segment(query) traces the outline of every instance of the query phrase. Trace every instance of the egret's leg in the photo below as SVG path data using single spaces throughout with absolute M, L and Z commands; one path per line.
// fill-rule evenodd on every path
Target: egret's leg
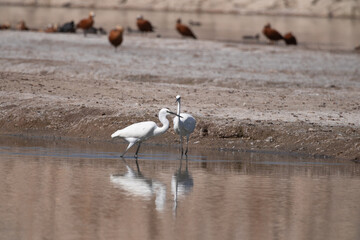
M 185 154 L 187 157 L 188 149 L 189 135 L 185 136 L 187 137 L 186 149 Z
M 141 145 L 140 141 L 138 144 L 138 147 L 135 154 L 135 158 L 139 157 L 138 156 L 138 153 Z
M 136 164 L 138 173 L 140 173 L 140 170 L 138 162 L 138 158 L 136 156 Z
M 133 142 L 129 143 L 129 144 L 127 148 L 124 152 L 120 157 L 124 157 L 124 156 L 126 153 L 136 142 Z

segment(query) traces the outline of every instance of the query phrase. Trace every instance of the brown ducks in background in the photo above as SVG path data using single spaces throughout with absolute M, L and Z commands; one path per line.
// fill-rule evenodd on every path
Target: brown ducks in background
M 196 39 L 198 38 L 194 35 L 194 34 L 189 27 L 181 23 L 181 19 L 179 18 L 176 23 L 176 29 L 182 36 L 186 37 L 190 37 Z
M 7 22 L 3 24 L 0 24 L 0 30 L 6 30 L 11 28 L 11 27 L 10 23 Z
M 54 24 L 49 24 L 44 30 L 44 32 L 49 33 L 53 33 L 58 32 L 58 28 L 57 24 L 53 25 Z
M 268 24 L 264 26 L 262 33 L 271 41 L 278 41 L 283 39 L 283 36 L 276 30 L 272 28 L 270 24 Z
M 76 30 L 75 26 L 74 21 L 69 21 L 71 22 L 68 22 L 59 27 L 59 32 L 71 33 L 75 33 L 76 31 Z
M 141 15 L 137 17 L 137 26 L 140 32 L 154 32 L 154 28 L 150 22 L 151 21 L 149 21 L 145 19 L 144 19 L 142 15 Z
M 92 27 L 94 23 L 94 19 L 95 15 L 94 12 L 90 12 L 89 15 L 89 17 L 81 20 L 76 26 L 76 28 L 78 28 L 83 29 L 84 33 L 84 36 L 86 36 L 87 30 L 91 28 Z
M 123 31 L 124 31 L 123 27 L 119 26 L 116 26 L 116 28 L 110 31 L 108 38 L 110 43 L 115 47 L 115 52 L 117 48 L 122 43 L 123 39 Z
M 297 41 L 294 35 L 290 32 L 286 34 L 283 37 L 286 44 L 287 45 L 297 45 Z
M 23 20 L 21 20 L 18 24 L 16 28 L 17 30 L 24 31 L 28 31 L 29 29 L 26 25 L 25 21 Z

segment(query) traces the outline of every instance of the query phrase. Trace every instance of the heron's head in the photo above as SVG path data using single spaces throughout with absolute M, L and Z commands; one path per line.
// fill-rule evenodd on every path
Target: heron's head
M 138 15 L 137 19 L 143 19 L 143 16 L 142 15 Z
M 95 14 L 92 10 L 89 14 L 90 17 L 94 18 L 95 16 Z
M 263 27 L 266 28 L 271 28 L 271 27 L 270 23 L 268 23 Z
M 181 98 L 180 94 L 179 96 L 178 94 L 176 97 L 176 102 L 180 102 Z
M 177 20 L 178 25 L 179 24 L 181 23 L 181 19 L 179 17 Z

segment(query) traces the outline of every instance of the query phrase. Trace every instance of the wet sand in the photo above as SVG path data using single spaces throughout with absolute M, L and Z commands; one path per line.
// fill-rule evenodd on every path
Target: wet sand
M 80 138 L 90 141 L 101 140 L 110 140 L 111 133 L 136 121 L 147 120 L 157 121 L 157 112 L 164 106 L 176 111 L 175 95 L 182 95 L 184 111 L 193 114 L 198 121 L 197 128 L 191 138 L 191 147 L 219 149 L 235 151 L 254 150 L 282 152 L 293 152 L 323 157 L 327 156 L 346 159 L 360 158 L 360 131 L 359 127 L 360 111 L 360 69 L 360 55 L 349 51 L 324 51 L 293 47 L 244 44 L 178 39 L 161 39 L 136 35 L 126 36 L 123 44 L 117 53 L 109 44 L 106 36 L 90 36 L 85 38 L 80 34 L 73 35 L 2 31 L 0 35 L 0 134 L 19 134 L 29 136 L 46 136 Z M 152 142 L 164 144 L 178 144 L 178 137 L 170 130 Z

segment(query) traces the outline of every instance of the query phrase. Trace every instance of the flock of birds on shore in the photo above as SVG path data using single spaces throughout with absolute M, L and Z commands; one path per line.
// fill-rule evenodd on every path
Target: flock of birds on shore
M 121 156 L 122 158 L 133 145 L 138 144 L 135 154 L 135 158 L 137 158 L 140 147 L 143 142 L 155 136 L 165 133 L 169 127 L 169 122 L 167 118 L 169 114 L 175 115 L 173 121 L 175 133 L 180 136 L 180 147 L 181 157 L 184 154 L 187 156 L 188 150 L 188 145 L 190 134 L 194 131 L 196 124 L 196 120 L 192 115 L 185 113 L 181 113 L 181 97 L 176 95 L 177 109 L 177 113 L 172 112 L 168 109 L 165 108 L 161 109 L 158 115 L 160 122 L 163 124 L 160 128 L 154 121 L 147 121 L 133 124 L 122 129 L 118 130 L 111 135 L 112 138 L 121 138 L 128 142 L 129 145 Z M 94 20 L 95 16 L 94 12 L 90 12 L 88 17 L 81 20 L 75 25 L 74 21 L 68 22 L 59 27 L 51 25 L 44 29 L 43 32 L 52 33 L 58 32 L 69 33 L 75 33 L 77 29 L 82 29 L 85 37 L 90 33 L 94 33 L 107 34 L 103 28 L 94 28 Z M 268 23 L 263 29 L 263 34 L 272 42 L 284 40 L 287 45 L 298 45 L 295 37 L 292 33 L 288 33 L 283 36 L 276 30 L 272 28 Z M 123 43 L 123 35 L 124 29 L 122 26 L 118 25 L 108 33 L 108 40 L 115 49 Z M 145 19 L 141 15 L 136 18 L 136 24 L 140 33 L 154 32 L 155 28 L 150 21 Z M 190 27 L 182 23 L 181 19 L 177 19 L 175 28 L 181 36 L 190 38 L 197 39 Z M 24 21 L 20 21 L 16 28 L 18 30 L 23 31 L 27 31 L 31 30 L 36 31 L 36 29 L 30 29 Z M 1 30 L 7 29 L 11 29 L 10 24 L 2 24 L 0 27 Z M 243 39 L 259 39 L 258 35 L 254 36 L 244 36 Z M 183 137 L 186 137 L 186 148 L 184 152 L 183 145 Z M 190 25 L 202 25 L 198 22 L 194 22 Z M 133 31 L 132 29 L 128 28 L 129 33 Z
M 88 34 L 108 34 L 103 28 L 94 28 L 94 20 L 95 16 L 94 12 L 90 12 L 88 17 L 81 20 L 76 24 L 72 21 L 66 23 L 59 27 L 56 25 L 49 25 L 44 29 L 39 31 L 50 33 L 60 32 L 67 33 L 75 33 L 77 29 L 82 29 L 85 37 Z M 290 32 L 289 32 L 284 35 L 280 34 L 276 29 L 272 28 L 270 24 L 266 24 L 263 29 L 262 32 L 266 38 L 272 42 L 276 42 L 282 40 L 288 45 L 297 45 L 297 41 L 295 36 Z M 119 25 L 110 31 L 108 35 L 108 39 L 111 45 L 116 49 L 121 45 L 123 38 L 124 28 Z M 138 32 L 144 33 L 151 32 L 155 32 L 155 28 L 150 21 L 146 19 L 141 15 L 139 15 L 136 20 L 136 24 L 138 28 Z M 187 38 L 198 39 L 194 33 L 189 26 L 183 24 L 180 18 L 176 22 L 175 28 L 179 34 L 183 37 L 189 37 Z M 30 28 L 26 25 L 25 21 L 21 20 L 18 24 L 15 29 L 22 31 L 27 31 L 31 30 L 36 31 L 40 30 Z M 0 24 L 0 30 L 12 29 L 10 23 Z M 243 36 L 243 39 L 259 39 L 259 35 L 257 34 L 254 36 Z M 200 26 L 202 24 L 199 22 L 189 21 L 190 25 L 196 26 Z M 127 27 L 128 32 L 132 32 L 137 31 Z

